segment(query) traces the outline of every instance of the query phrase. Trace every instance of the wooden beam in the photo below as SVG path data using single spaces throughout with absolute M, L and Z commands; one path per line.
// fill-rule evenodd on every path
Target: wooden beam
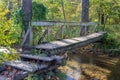
M 29 28 L 26 33 L 24 37 L 23 36 L 23 41 L 21 42 L 21 46 L 25 45 L 27 41 L 27 39 L 29 36 L 31 30 L 29 29 L 31 28 Z M 30 44 L 31 43 L 27 43 L 28 47 Z
M 20 57 L 25 58 L 37 60 L 46 61 L 53 61 L 54 59 L 55 58 L 43 56 L 36 55 L 26 54 L 20 54 Z
M 47 22 L 40 21 L 34 22 L 34 21 L 30 24 L 33 26 L 51 26 L 51 27 L 55 25 L 60 26 L 64 25 L 69 26 L 69 25 L 72 26 L 84 26 L 93 25 L 97 25 L 97 23 L 95 22 L 84 23 L 76 22 L 54 22 L 50 21 L 52 22 L 46 21 Z
M 37 72 L 35 71 L 40 70 L 48 67 L 48 65 L 42 64 L 28 63 L 24 61 L 11 61 L 9 62 L 4 62 L 3 65 L 10 66 L 18 69 L 23 70 L 30 72 Z
M 55 56 L 57 55 L 53 56 L 48 56 L 50 57 L 46 56 L 35 55 L 27 54 L 20 54 L 20 57 L 30 59 L 43 61 L 49 62 L 54 60 L 58 60 L 59 61 L 64 59 L 64 57 L 62 56 Z

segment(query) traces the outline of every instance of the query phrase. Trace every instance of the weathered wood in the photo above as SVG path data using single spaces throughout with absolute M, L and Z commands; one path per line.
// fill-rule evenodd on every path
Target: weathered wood
M 93 25 L 97 25 L 97 23 L 93 22 L 84 23 L 76 22 L 57 22 L 53 21 L 55 22 L 50 21 L 52 22 L 47 21 L 45 22 L 39 21 L 37 22 L 32 22 L 31 25 L 34 26 L 50 26 L 51 27 L 56 25 L 57 26 L 63 26 L 61 25 L 70 26 L 68 25 L 73 26 L 84 26 Z
M 54 59 L 55 58 L 43 56 L 36 55 L 26 54 L 20 54 L 21 57 L 24 58 L 32 59 L 45 61 L 53 61 Z
M 30 36 L 29 34 L 30 42 L 30 46 L 33 45 L 33 41 L 32 43 L 33 39 L 33 31 L 31 26 L 30 29 L 30 34 L 29 32 Z
M 97 32 L 99 33 L 94 33 L 86 36 L 80 37 L 69 39 L 64 39 L 59 41 L 55 41 L 48 43 L 35 46 L 33 47 L 37 49 L 42 49 L 48 51 L 50 53 L 59 53 L 64 52 L 71 49 L 79 47 L 84 46 L 90 43 L 95 42 L 99 40 L 104 36 L 105 32 Z
M 24 45 L 26 41 L 29 36 L 30 32 L 30 28 L 29 28 L 26 33 L 21 44 L 23 46 Z
M 11 61 L 9 62 L 5 62 L 3 63 L 4 65 L 13 67 L 19 69 L 31 72 L 37 72 L 35 71 L 40 70 L 48 67 L 48 65 L 42 64 L 41 65 L 33 63 L 29 63 L 22 61 Z
M 37 60 L 47 61 L 60 60 L 64 59 L 64 57 L 62 56 L 55 56 L 57 55 L 47 57 L 47 56 L 34 55 L 28 54 L 20 54 L 20 57 L 25 58 Z
M 42 42 L 48 31 L 47 29 L 46 29 L 41 37 L 38 42 L 38 44 L 42 43 Z
M 61 38 L 63 39 L 64 30 L 64 26 L 61 26 Z

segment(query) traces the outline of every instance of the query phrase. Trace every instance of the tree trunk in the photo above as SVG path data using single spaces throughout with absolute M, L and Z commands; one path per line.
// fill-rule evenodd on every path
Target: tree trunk
M 82 0 L 82 15 L 81 22 L 85 22 L 83 23 L 88 22 L 89 22 L 89 0 Z M 88 30 L 88 26 L 82 26 L 81 27 L 80 35 L 82 36 L 85 35 L 85 27 L 86 27 L 87 32 Z
M 29 24 L 32 19 L 32 0 L 22 0 L 22 14 L 23 20 L 24 32 L 24 36 L 29 28 Z M 23 52 L 24 51 L 24 47 L 30 46 L 30 33 L 27 37 L 25 42 L 23 46 L 22 44 L 23 48 Z
M 103 12 L 101 15 L 101 24 L 104 24 L 105 22 L 105 16 Z
M 22 2 L 23 6 L 22 4 L 22 9 L 23 23 L 25 32 L 26 32 L 29 26 L 29 22 L 31 21 L 32 17 L 32 0 L 23 0 Z

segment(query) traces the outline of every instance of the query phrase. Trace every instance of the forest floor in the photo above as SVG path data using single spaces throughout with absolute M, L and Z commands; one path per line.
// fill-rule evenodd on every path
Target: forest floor
M 92 47 L 90 50 L 90 46 L 86 46 L 88 47 L 81 48 L 74 51 L 70 53 L 68 53 L 68 58 L 69 58 L 67 62 L 66 66 L 60 68 L 60 70 L 68 76 L 69 74 L 72 75 L 73 79 L 68 79 L 65 80 L 71 80 L 75 79 L 73 80 L 120 80 L 120 56 L 115 56 L 110 57 L 108 53 L 106 54 L 101 51 L 100 51 L 95 54 L 92 50 L 91 52 Z M 79 78 L 81 79 L 78 79 Z

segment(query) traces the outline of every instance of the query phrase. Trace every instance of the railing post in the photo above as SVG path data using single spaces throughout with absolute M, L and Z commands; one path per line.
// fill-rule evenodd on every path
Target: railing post
M 47 26 L 47 41 L 49 39 L 50 33 L 50 26 Z
M 61 29 L 61 37 L 63 40 L 64 36 L 64 26 L 62 24 Z

